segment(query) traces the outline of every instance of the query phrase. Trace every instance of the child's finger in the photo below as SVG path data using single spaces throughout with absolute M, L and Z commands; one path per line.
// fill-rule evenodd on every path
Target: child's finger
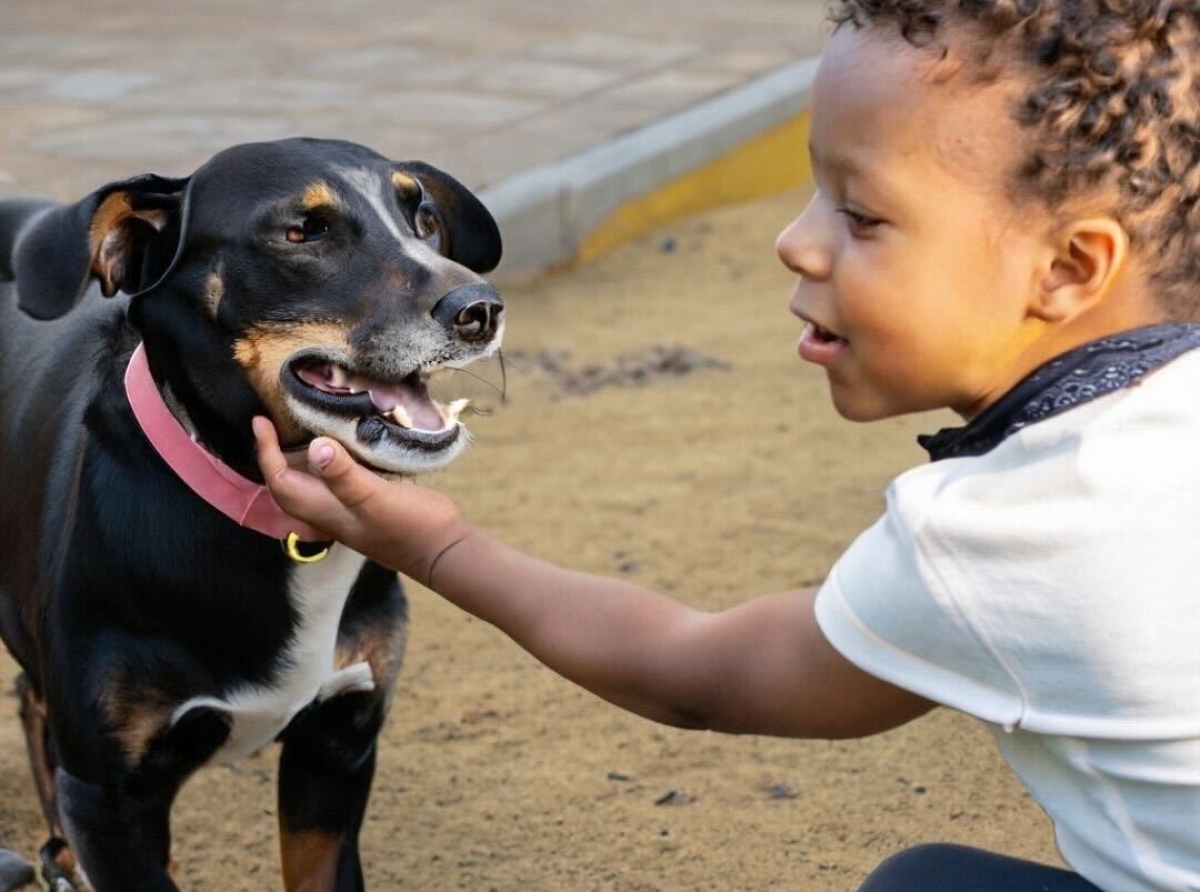
M 362 505 L 378 491 L 383 483 L 378 476 L 355 461 L 340 443 L 331 439 L 322 437 L 316 439 L 309 445 L 309 462 L 320 476 L 325 485 L 346 508 L 354 508 Z
M 322 529 L 326 529 L 342 510 L 340 503 L 329 491 L 321 480 L 306 472 L 292 469 L 280 448 L 276 431 L 270 420 L 256 416 L 251 422 L 256 441 L 256 457 L 268 488 L 278 504 L 290 513 Z
M 252 420 L 252 428 L 256 442 L 256 457 L 264 478 L 270 479 L 287 470 L 288 465 L 279 445 L 277 433 L 272 423 L 266 418 L 256 415 Z

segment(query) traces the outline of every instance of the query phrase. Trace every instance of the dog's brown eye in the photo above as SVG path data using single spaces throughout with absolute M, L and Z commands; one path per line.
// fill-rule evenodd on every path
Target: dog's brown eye
M 319 218 L 311 217 L 305 219 L 301 225 L 289 227 L 286 231 L 285 236 L 289 242 L 298 243 L 313 241 L 328 233 L 331 227 L 328 221 Z
M 414 219 L 414 228 L 417 236 L 422 239 L 427 239 L 438 233 L 438 219 L 432 209 L 427 204 L 422 204 L 417 209 Z

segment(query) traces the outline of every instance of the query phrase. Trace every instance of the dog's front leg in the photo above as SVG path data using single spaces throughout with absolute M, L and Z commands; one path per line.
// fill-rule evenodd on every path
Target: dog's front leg
M 220 710 L 197 706 L 148 741 L 143 756 L 133 764 L 94 761 L 96 755 L 112 748 L 111 740 L 92 734 L 83 749 L 93 762 L 85 771 L 104 780 L 85 780 L 69 758 L 55 770 L 54 783 L 59 815 L 71 851 L 56 851 L 58 866 L 74 864 L 68 887 L 80 892 L 180 892 L 170 876 L 170 810 L 183 781 L 212 755 L 229 736 L 230 717 Z M 77 732 L 76 745 L 88 737 Z M 59 881 L 48 876 L 54 892 Z
M 361 892 L 364 887 L 358 847 L 358 838 L 374 773 L 376 758 L 376 738 L 386 716 L 385 696 L 379 691 L 346 693 L 310 707 L 293 721 L 283 736 L 278 795 L 281 851 L 286 892 Z
M 55 773 L 55 785 L 60 812 L 77 868 L 70 884 L 79 892 L 90 890 L 97 892 L 180 892 L 166 871 L 166 851 L 169 847 L 168 814 L 171 802 L 144 802 L 131 814 L 129 804 L 104 785 L 83 781 L 60 768 Z

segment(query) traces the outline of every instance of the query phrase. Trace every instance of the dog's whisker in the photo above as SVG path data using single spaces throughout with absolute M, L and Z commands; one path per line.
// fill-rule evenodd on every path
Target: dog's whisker
M 496 392 L 502 403 L 506 400 L 506 377 L 500 386 L 468 368 L 452 367 L 444 370 L 448 373 L 459 373 L 464 374 L 480 382 L 490 389 Z M 503 376 L 503 362 L 501 359 L 501 370 Z M 477 409 L 475 414 L 479 414 Z
M 501 382 L 501 389 L 500 393 L 501 403 L 504 404 L 507 398 L 507 367 L 505 354 L 501 348 L 497 352 L 502 381 Z
M 546 362 L 542 356 L 528 353 L 519 349 L 514 352 L 508 352 L 498 351 L 496 355 L 500 369 L 503 389 L 507 392 L 507 374 L 510 369 L 518 376 L 527 376 L 535 374 L 546 367 Z

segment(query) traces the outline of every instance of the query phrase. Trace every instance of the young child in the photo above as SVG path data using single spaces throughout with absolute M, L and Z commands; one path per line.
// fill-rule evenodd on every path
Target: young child
M 838 0 L 833 15 L 838 24 L 814 83 L 811 145 L 816 197 L 776 242 L 780 258 L 799 275 L 790 310 L 805 323 L 798 354 L 825 370 L 838 412 L 855 421 L 950 406 L 966 424 L 922 439 L 935 461 L 901 475 L 888 489 L 886 514 L 849 547 L 818 592 L 773 593 L 713 615 L 626 583 L 565 570 L 518 552 L 466 521 L 447 497 L 409 482 L 383 480 L 355 464 L 340 446 L 322 438 L 309 445 L 309 470 L 290 469 L 269 424 L 256 420 L 260 462 L 270 488 L 284 508 L 495 625 L 556 671 L 625 709 L 676 726 L 801 737 L 858 736 L 892 728 L 943 704 L 976 716 L 992 730 L 1001 752 L 1052 820 L 1067 871 L 955 846 L 923 846 L 888 859 L 865 884 L 867 890 L 1198 890 L 1200 878 L 1200 353 L 1200 255 L 1200 6 L 1190 0 Z

